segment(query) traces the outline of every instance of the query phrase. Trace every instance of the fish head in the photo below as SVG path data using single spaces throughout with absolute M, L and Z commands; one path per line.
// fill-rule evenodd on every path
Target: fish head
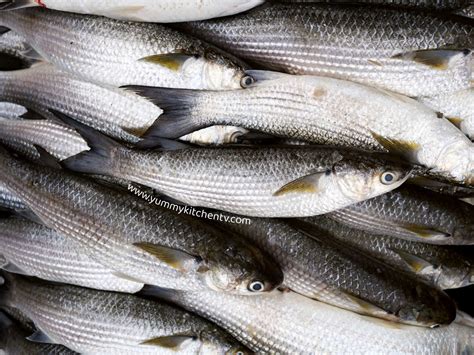
M 333 178 L 335 179 L 339 189 L 344 196 L 355 202 L 364 200 L 381 195 L 397 188 L 405 182 L 411 176 L 411 168 L 402 162 L 390 161 L 374 155 L 370 155 L 360 157 L 353 155 L 344 157 L 334 164 L 332 171 Z
M 214 327 L 209 327 L 209 329 L 202 330 L 199 336 L 202 344 L 199 353 L 201 354 L 244 355 L 252 353 L 237 341 L 221 330 Z
M 188 61 L 187 65 L 183 68 L 185 76 L 199 78 L 200 82 L 195 84 L 203 89 L 214 90 L 231 90 L 245 88 L 253 84 L 255 81 L 251 76 L 245 73 L 244 65 L 238 60 L 213 48 L 207 48 L 203 55 L 197 57 L 192 61 Z
M 230 242 L 223 248 L 214 247 L 213 259 L 206 260 L 205 276 L 206 284 L 212 289 L 223 292 L 222 291 L 234 294 L 255 295 L 271 291 L 280 285 L 283 281 L 283 274 L 280 268 L 273 259 L 252 245 L 245 243 L 241 243 L 236 240 L 234 242 Z
M 411 302 L 406 302 L 400 309 L 398 313 L 399 318 L 405 323 L 411 323 L 415 325 L 420 325 L 433 328 L 442 325 L 447 325 L 453 322 L 456 317 L 457 311 L 454 301 L 445 293 L 439 289 L 424 283 L 419 282 L 413 289 L 416 296 Z
M 448 175 L 453 181 L 462 183 L 469 186 L 474 186 L 474 145 L 467 137 L 463 136 L 455 141 L 446 143 L 440 153 L 436 161 L 434 171 L 439 171 Z

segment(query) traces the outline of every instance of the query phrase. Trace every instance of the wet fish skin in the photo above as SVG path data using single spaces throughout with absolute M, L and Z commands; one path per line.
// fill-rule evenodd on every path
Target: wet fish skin
M 16 196 L 8 190 L 8 189 L 0 180 L 0 208 L 6 209 L 17 210 L 23 210 L 27 209 L 27 206 L 23 203 L 21 199 Z
M 270 291 L 281 283 L 283 277 L 279 268 L 268 256 L 251 246 L 229 238 L 197 220 L 163 208 L 154 207 L 131 194 L 106 187 L 91 180 L 63 171 L 21 161 L 2 153 L 0 157 L 0 180 L 11 192 L 17 196 L 49 227 L 77 242 L 81 252 L 108 268 L 117 272 L 117 276 L 163 287 L 193 290 L 209 288 L 231 293 L 249 293 Z M 251 289 L 256 282 L 262 286 L 259 290 Z
M 221 326 L 255 352 L 312 354 L 317 353 L 354 353 L 358 354 L 377 353 L 391 354 L 410 353 L 449 353 L 455 351 L 470 350 L 474 345 L 471 328 L 455 324 L 434 329 L 397 324 L 360 315 L 310 299 L 292 292 L 281 292 L 277 291 L 257 297 L 231 296 L 223 296 L 214 292 L 177 292 L 170 290 L 150 290 L 149 293 L 168 300 L 204 316 Z
M 373 233 L 392 236 L 409 240 L 435 244 L 449 244 L 453 245 L 474 244 L 473 234 L 474 222 L 473 206 L 452 197 L 437 194 L 426 189 L 404 185 L 404 187 L 377 197 L 328 214 L 330 218 L 358 229 Z
M 229 144 L 238 143 L 238 138 L 248 133 L 249 131 L 245 129 L 240 127 L 228 126 L 221 126 L 217 125 L 210 127 L 204 128 L 194 132 L 185 135 L 179 138 L 180 140 L 200 145 L 214 145 Z
M 428 106 L 442 113 L 449 120 L 458 127 L 472 140 L 474 140 L 474 88 L 469 89 L 453 93 L 429 97 L 420 98 L 419 100 Z
M 249 78 L 243 73 L 244 65 L 235 58 L 199 40 L 158 24 L 130 22 L 124 22 L 100 17 L 74 14 L 34 8 L 0 12 L 0 24 L 13 30 L 26 38 L 29 44 L 47 60 L 59 68 L 87 79 L 115 86 L 132 85 L 201 89 L 237 89 Z M 48 36 L 37 36 L 38 33 L 48 33 Z
M 140 0 L 142 1 L 123 0 L 115 1 L 113 5 L 107 1 L 101 1 L 81 0 L 73 2 L 66 0 L 42 0 L 40 5 L 37 1 L 30 0 L 25 4 L 15 4 L 15 0 L 13 0 L 13 4 L 5 8 L 8 9 L 23 7 L 41 6 L 50 9 L 76 13 L 88 14 L 104 16 L 121 20 L 161 23 L 204 20 L 205 19 L 233 15 L 237 13 L 245 11 L 263 3 L 263 0 L 207 0 L 198 2 L 192 1 L 188 1 L 176 3 L 174 0 Z
M 8 102 L 0 102 L 0 117 L 8 119 L 18 119 L 24 114 L 28 112 L 28 110 L 24 107 L 23 106 Z
M 146 131 L 162 112 L 159 108 L 147 100 L 131 92 L 121 89 L 94 84 L 68 74 L 55 68 L 50 64 L 40 64 L 33 68 L 17 71 L 0 73 L 0 100 L 16 103 L 27 107 L 47 118 L 54 118 L 48 109 L 54 109 L 74 115 L 82 122 L 89 124 L 109 135 L 121 140 L 137 144 L 140 135 Z
M 72 355 L 77 353 L 61 345 L 53 344 L 43 344 L 30 341 L 26 339 L 31 333 L 24 329 L 18 324 L 2 312 L 0 315 L 0 350 L 3 350 L 7 354 L 25 355 L 38 354 L 65 355 Z
M 324 2 L 329 3 L 355 3 L 377 5 L 383 5 L 400 7 L 417 8 L 421 8 L 443 10 L 450 10 L 461 9 L 467 7 L 472 3 L 471 0 L 424 0 L 352 0 L 280 0 L 273 0 L 273 2 L 288 3 L 309 3 L 313 2 L 318 3 Z
M 449 247 L 411 241 L 386 235 L 372 234 L 335 221 L 326 216 L 316 216 L 303 219 L 315 227 L 315 233 L 325 232 L 340 241 L 348 245 L 362 250 L 393 266 L 411 273 L 443 289 L 457 288 L 467 286 L 474 283 L 474 254 L 463 253 L 459 248 Z
M 320 144 L 398 153 L 411 162 L 422 165 L 460 183 L 474 184 L 474 144 L 455 127 L 445 120 L 440 120 L 435 111 L 414 100 L 400 95 L 350 82 L 331 78 L 312 76 L 300 76 L 253 70 L 247 72 L 258 81 L 245 90 L 217 91 L 178 90 L 142 87 L 133 87 L 133 90 L 153 100 L 164 112 L 144 137 L 156 136 L 168 138 L 177 138 L 184 134 L 216 124 L 239 126 L 273 135 L 307 141 Z
M 455 308 L 453 302 L 443 293 L 406 273 L 396 271 L 391 267 L 356 248 L 335 243 L 332 233 L 322 229 L 308 235 L 292 223 L 273 219 L 254 219 L 251 224 L 226 224 L 221 227 L 235 232 L 249 240 L 263 250 L 267 250 L 280 265 L 284 274 L 284 286 L 306 296 L 347 310 L 408 324 L 428 326 L 451 323 L 455 316 Z
M 9 31 L 2 33 L 2 28 L 0 28 L 0 53 L 12 56 L 22 62 L 24 67 L 28 67 L 34 63 L 34 59 L 28 57 L 30 48 L 23 37 L 12 31 Z
M 64 115 L 57 113 L 61 119 L 77 128 L 92 150 L 64 160 L 63 165 L 74 171 L 111 176 L 135 182 L 155 189 L 165 195 L 189 205 L 206 207 L 253 217 L 291 217 L 323 214 L 399 187 L 409 176 L 412 169 L 398 162 L 388 162 L 384 156 L 367 153 L 361 156 L 359 152 L 336 150 L 330 147 L 265 147 L 193 148 L 174 143 L 176 150 L 149 151 L 129 149 Z M 392 179 L 388 182 L 384 180 L 387 174 Z
M 63 286 L 16 277 L 8 276 L 7 288 L 1 291 L 4 297 L 2 302 L 20 309 L 32 319 L 40 330 L 52 340 L 80 353 L 109 353 L 126 354 L 131 352 L 139 354 L 170 354 L 175 352 L 171 344 L 166 347 L 165 339 L 176 340 L 178 353 L 200 353 L 213 352 L 219 354 L 245 349 L 216 326 L 200 318 L 175 307 L 163 303 L 142 299 L 132 295 L 93 290 L 72 286 Z M 179 340 L 185 340 L 180 345 Z
M 142 288 L 143 284 L 115 276 L 114 272 L 80 252 L 80 246 L 70 238 L 64 236 L 45 226 L 26 220 L 14 217 L 0 219 L 0 253 L 9 265 L 13 265 L 26 275 L 34 276 L 46 280 L 102 290 L 132 293 L 138 292 Z
M 450 17 L 444 14 L 417 12 L 394 9 L 360 6 L 320 4 L 271 4 L 262 6 L 235 17 L 179 24 L 178 28 L 182 29 L 263 68 L 295 74 L 321 75 L 354 81 L 386 89 L 410 96 L 426 96 L 466 89 L 470 86 L 470 55 L 462 50 L 474 48 L 474 27 L 468 18 Z M 441 70 L 409 59 L 431 54 L 447 65 Z M 426 50 L 436 51 L 448 46 L 461 51 L 457 54 L 450 52 L 422 52 Z

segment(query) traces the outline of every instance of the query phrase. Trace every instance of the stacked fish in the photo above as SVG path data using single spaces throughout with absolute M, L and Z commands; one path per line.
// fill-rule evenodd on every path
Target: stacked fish
M 474 320 L 446 290 L 474 285 L 474 249 L 474 126 L 474 25 L 472 1 L 408 0 L 313 1 L 215 0 L 191 1 L 160 0 L 80 1 L 56 0 L 0 0 L 0 265 L 0 349 L 6 354 L 235 354 L 258 353 L 291 354 L 469 354 L 474 352 Z

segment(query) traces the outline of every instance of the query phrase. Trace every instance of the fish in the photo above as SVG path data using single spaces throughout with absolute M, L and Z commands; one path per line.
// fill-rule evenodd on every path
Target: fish
M 472 20 L 443 13 L 407 11 L 403 9 L 332 4 L 272 4 L 266 5 L 234 17 L 175 25 L 180 29 L 209 42 L 261 68 L 290 73 L 326 76 L 358 82 L 411 96 L 431 96 L 470 88 L 471 56 L 470 52 L 474 47 L 474 28 Z
M 32 64 L 36 62 L 37 55 L 35 51 L 27 44 L 24 38 L 13 31 L 11 31 L 7 28 L 0 28 L 0 52 L 2 56 L 2 62 L 0 66 L 5 71 L 4 64 L 5 55 L 10 56 L 17 59 L 19 63 L 18 68 L 12 68 L 15 69 L 26 68 L 31 66 Z
M 474 5 L 472 5 L 458 11 L 457 14 L 459 14 L 459 15 L 474 19 Z
M 0 180 L 4 186 L 21 200 L 43 224 L 77 243 L 79 251 L 114 272 L 116 276 L 132 281 L 170 288 L 193 290 L 210 288 L 230 293 L 251 294 L 270 291 L 282 283 L 283 276 L 279 267 L 267 254 L 252 246 L 231 238 L 184 213 L 180 206 L 146 201 L 134 196 L 128 192 L 106 186 L 89 179 L 60 169 L 46 158 L 42 158 L 42 166 L 15 158 L 3 151 L 0 155 Z
M 75 130 L 59 122 L 45 119 L 39 120 L 31 120 L 27 119 L 23 120 L 5 119 L 0 117 L 0 142 L 12 150 L 16 151 L 33 160 L 41 158 L 36 146 L 40 146 L 53 156 L 59 160 L 65 159 L 80 153 L 89 149 L 88 145 Z
M 309 3 L 314 2 L 335 4 L 342 3 L 352 3 L 376 5 L 389 6 L 412 8 L 417 8 L 439 10 L 454 10 L 463 9 L 469 6 L 473 2 L 470 0 L 273 0 L 274 2 L 287 3 Z
M 0 255 L 4 258 L 4 263 L 0 268 L 15 273 L 37 277 L 45 280 L 108 291 L 135 293 L 141 290 L 145 284 L 114 276 L 114 271 L 106 268 L 80 251 L 80 247 L 73 240 L 45 226 L 28 220 L 16 217 L 0 218 Z
M 423 103 L 437 111 L 442 113 L 448 120 L 463 132 L 472 140 L 474 140 L 474 88 L 469 88 L 471 89 L 463 90 L 458 92 L 430 97 L 425 97 L 418 99 Z
M 73 355 L 77 353 L 61 345 L 53 344 L 44 344 L 32 342 L 27 339 L 31 334 L 28 330 L 24 329 L 13 320 L 8 317 L 5 313 L 0 311 L 0 349 L 6 354 L 39 354 L 62 355 Z
M 33 341 L 60 344 L 80 353 L 95 354 L 105 353 L 124 354 L 169 354 L 176 353 L 189 354 L 216 353 L 214 354 L 235 353 L 246 349 L 223 331 L 203 319 L 171 305 L 151 300 L 147 300 L 131 295 L 87 289 L 75 286 L 53 284 L 6 274 L 6 283 L 0 291 L 2 295 L 2 303 L 20 309 L 33 320 L 39 330 L 28 338 Z
M 353 228 L 376 234 L 386 235 L 413 241 L 433 244 L 456 245 L 463 245 L 474 244 L 474 210 L 472 206 L 453 197 L 443 195 L 418 187 L 405 185 L 401 188 L 385 194 L 331 213 L 326 216 L 330 218 Z
M 203 145 L 213 145 L 232 144 L 239 143 L 239 138 L 249 133 L 247 129 L 240 127 L 219 125 L 215 125 L 198 130 L 187 134 L 179 138 L 179 140 L 187 142 L 194 144 Z
M 351 204 L 392 190 L 404 183 L 409 178 L 412 168 L 397 161 L 389 162 L 386 156 L 322 147 L 309 146 L 263 147 L 194 148 L 172 141 L 160 142 L 169 145 L 160 150 L 141 150 L 128 148 L 61 113 L 55 112 L 59 119 L 75 127 L 92 149 L 62 161 L 62 166 L 77 172 L 110 176 L 127 180 L 152 188 L 164 195 L 188 205 L 205 207 L 252 217 L 299 217 L 327 213 Z
M 248 71 L 256 81 L 245 90 L 217 91 L 179 90 L 143 87 L 131 87 L 134 91 L 154 101 L 164 112 L 143 137 L 153 137 L 176 138 L 199 129 L 213 125 L 234 125 L 282 137 L 341 147 L 388 152 L 399 155 L 408 161 L 426 167 L 458 182 L 474 186 L 474 144 L 449 122 L 440 119 L 435 111 L 412 99 L 400 95 L 354 83 L 332 78 L 303 75 L 299 76 L 263 71 Z
M 472 328 L 455 323 L 433 329 L 399 324 L 361 315 L 310 299 L 291 291 L 287 292 L 276 291 L 257 297 L 249 297 L 233 295 L 222 295 L 216 292 L 184 292 L 169 290 L 148 289 L 147 294 L 167 300 L 206 317 L 228 331 L 236 338 L 253 351 L 258 353 L 305 354 L 370 354 L 413 354 L 425 352 L 431 354 L 471 352 L 474 346 Z
M 19 210 L 27 210 L 28 208 L 23 202 L 22 200 L 8 190 L 8 189 L 0 180 L 0 209 Z
M 11 119 L 17 119 L 21 118 L 21 116 L 27 113 L 28 109 L 20 105 L 8 102 L 0 102 L 0 118 Z
M 283 286 L 310 298 L 352 311 L 397 322 L 431 327 L 452 322 L 456 315 L 456 308 L 453 302 L 446 294 L 435 288 L 406 273 L 397 271 L 391 267 L 387 267 L 384 262 L 376 259 L 370 254 L 353 247 L 351 243 L 342 244 L 335 241 L 331 232 L 323 229 L 314 232 L 311 224 L 309 231 L 299 228 L 300 221 L 293 223 L 272 219 L 254 219 L 251 224 L 220 224 L 223 229 L 232 231 L 254 243 L 260 248 L 269 252 L 279 264 L 284 274 Z
M 55 109 L 70 114 L 74 114 L 77 119 L 94 127 L 109 135 L 125 142 L 136 143 L 140 141 L 140 135 L 144 133 L 162 113 L 161 109 L 152 103 L 130 91 L 108 86 L 98 85 L 73 76 L 56 68 L 52 64 L 42 63 L 29 69 L 7 72 L 0 72 L 0 100 L 11 102 L 24 106 L 42 116 L 51 120 L 55 119 L 48 109 Z M 74 137 L 74 144 L 78 144 L 79 137 Z
M 183 2 L 176 2 L 172 0 L 120 0 L 113 3 L 106 1 L 81 0 L 73 2 L 66 0 L 0 0 L 0 8 L 7 10 L 12 10 L 25 7 L 41 7 L 49 9 L 75 13 L 97 15 L 103 16 L 115 19 L 130 21 L 162 23 L 191 21 L 195 21 L 233 15 L 250 9 L 263 3 L 265 0 L 211 0 Z
M 306 217 L 303 221 L 314 226 L 314 232 L 317 236 L 322 233 L 326 233 L 346 245 L 351 246 L 376 257 L 380 260 L 397 268 L 413 274 L 442 289 L 448 289 L 464 287 L 474 283 L 474 259 L 473 248 L 469 254 L 458 248 L 411 241 L 387 235 L 374 234 L 340 223 L 325 216 Z
M 244 87 L 254 80 L 243 72 L 246 66 L 243 62 L 215 47 L 173 29 L 155 23 L 124 22 L 103 17 L 75 14 L 36 8 L 28 8 L 12 11 L 0 11 L 0 25 L 7 27 L 24 37 L 27 41 L 45 60 L 63 70 L 91 81 L 115 86 L 136 85 L 196 89 L 234 89 Z M 47 33 L 47 36 L 38 36 L 38 33 Z

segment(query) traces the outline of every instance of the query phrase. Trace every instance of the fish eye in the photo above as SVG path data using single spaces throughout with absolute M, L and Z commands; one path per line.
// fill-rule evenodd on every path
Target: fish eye
M 260 281 L 254 281 L 250 283 L 249 288 L 248 286 L 249 291 L 254 292 L 259 292 L 263 291 L 264 287 L 264 284 Z
M 392 184 L 397 181 L 396 174 L 392 172 L 388 171 L 387 171 L 383 173 L 382 174 L 380 178 L 382 184 L 388 185 Z
M 253 77 L 249 76 L 246 76 L 242 78 L 240 83 L 242 88 L 246 88 L 253 84 L 255 81 Z

